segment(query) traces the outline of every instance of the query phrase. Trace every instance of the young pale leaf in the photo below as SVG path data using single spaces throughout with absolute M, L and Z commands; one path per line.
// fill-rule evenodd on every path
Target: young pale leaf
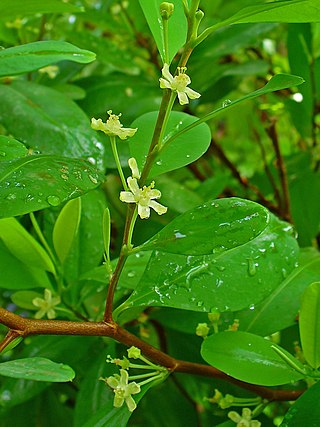
M 308 285 L 320 277 L 320 258 L 318 250 L 309 249 L 302 249 L 299 258 L 298 265 L 270 295 L 259 304 L 249 310 L 235 313 L 234 318 L 240 319 L 240 329 L 259 335 L 267 336 L 293 325 L 297 322 L 296 318 L 300 305 L 301 294 Z M 274 313 L 280 314 L 275 317 Z
M 176 53 L 183 45 L 186 41 L 187 29 L 187 22 L 184 13 L 181 0 L 172 0 L 169 2 L 174 4 L 174 12 L 168 23 L 168 38 L 169 58 L 169 62 L 171 62 Z M 143 11 L 157 46 L 163 62 L 165 62 L 165 52 L 162 19 L 160 13 L 160 5 L 163 0 L 138 0 Z
M 81 215 L 81 198 L 79 197 L 69 201 L 62 209 L 55 223 L 52 236 L 54 248 L 59 259 L 62 264 L 63 264 L 67 257 L 70 251 L 76 235 L 77 235 L 79 227 Z
M 25 145 L 18 141 L 10 137 L 0 135 L 0 162 L 4 161 L 8 161 L 16 158 L 23 157 L 27 154 L 27 149 Z
M 315 369 L 320 368 L 320 338 L 319 334 L 320 326 L 320 282 L 316 282 L 307 287 L 303 295 L 299 318 L 300 337 L 304 356 L 309 365 Z
M 68 60 L 83 63 L 88 63 L 95 60 L 95 53 L 81 49 L 69 43 L 62 41 L 39 41 L 5 49 L 0 51 L 0 77 L 11 76 L 34 71 L 46 66 L 62 61 Z
M 77 197 L 93 189 L 99 185 L 103 178 L 90 163 L 77 159 L 67 158 L 55 156 L 49 156 L 40 155 L 36 156 L 29 156 L 7 162 L 0 162 L 0 217 L 6 217 L 19 215 L 43 209 L 52 206 L 57 206 L 66 201 Z
M 26 265 L 39 268 L 53 273 L 55 272 L 55 268 L 51 259 L 43 247 L 27 231 L 15 218 L 4 218 L 0 220 L 0 237 L 12 254 Z
M 179 138 L 180 139 L 183 134 L 190 131 L 195 127 L 211 119 L 224 112 L 228 109 L 232 108 L 242 102 L 256 98 L 256 97 L 291 87 L 297 86 L 303 83 L 304 79 L 298 76 L 291 75 L 287 74 L 277 74 L 269 80 L 265 86 L 234 101 L 228 102 L 224 104 L 219 108 L 209 113 L 173 134 L 172 136 L 170 135 L 166 142 L 166 146 L 167 148 L 171 145 L 172 141 Z
M 312 427 L 316 427 L 319 425 L 320 415 L 320 407 L 319 403 L 320 397 L 320 383 L 319 381 L 316 383 L 306 391 L 302 395 L 290 408 L 279 427 L 300 427 L 305 426 Z
M 202 255 L 188 255 L 179 253 L 179 242 L 175 248 L 175 253 L 155 250 L 138 285 L 132 294 L 118 311 L 134 306 L 158 306 L 178 308 L 188 310 L 209 312 L 213 309 L 220 311 L 237 310 L 252 307 L 270 294 L 283 280 L 284 275 L 289 273 L 295 268 L 298 252 L 298 246 L 292 232 L 292 227 L 270 214 L 263 228 L 263 214 L 261 218 L 262 223 L 257 222 L 257 231 L 261 226 L 261 231 L 255 235 L 251 228 L 250 221 L 242 223 L 241 241 L 230 237 L 231 224 L 234 218 L 232 209 L 225 213 L 225 218 L 221 228 L 224 229 L 226 237 L 224 246 L 222 237 L 220 248 L 215 248 L 212 239 L 214 232 L 209 232 L 207 237 L 210 243 L 203 242 L 201 250 L 212 247 L 215 251 L 210 254 Z M 187 252 L 195 253 L 197 249 L 191 249 L 186 239 L 181 242 Z M 194 226 L 189 219 L 189 215 L 185 215 L 188 222 L 184 229 Z M 204 204 L 202 213 L 205 217 L 205 212 L 211 204 Z M 195 242 L 197 234 L 196 229 L 191 241 Z M 175 247 L 172 243 L 168 241 L 168 247 Z
M 211 335 L 204 340 L 201 350 L 201 354 L 206 362 L 233 377 L 240 380 L 254 384 L 269 386 L 273 386 L 285 384 L 303 379 L 305 375 L 292 368 L 272 347 L 278 348 L 299 370 L 304 370 L 303 365 L 287 351 L 277 346 L 270 341 L 258 336 L 244 332 L 223 332 L 217 334 Z
M 5 20 L 19 16 L 26 16 L 44 13 L 75 13 L 83 11 L 83 9 L 77 6 L 57 0 L 47 0 L 40 2 L 37 0 L 28 0 L 27 2 L 24 0 L 1 0 L 0 5 L 0 12 L 1 20 Z
M 266 227 L 270 221 L 270 215 L 267 209 L 260 205 L 251 201 L 233 198 L 215 200 L 201 205 L 177 217 L 152 238 L 138 248 L 144 250 L 160 250 L 166 252 L 189 255 L 210 255 L 214 253 L 220 253 L 244 244 L 257 237 Z
M 71 367 L 60 363 L 56 363 L 48 359 L 41 357 L 32 357 L 30 358 L 18 359 L 16 360 L 0 363 L 0 375 L 9 377 L 28 380 L 55 382 L 66 382 L 71 381 L 75 377 L 75 373 Z
M 203 155 L 208 149 L 211 139 L 211 133 L 209 128 L 206 124 L 202 124 L 198 129 L 187 132 L 175 139 L 175 143 L 167 146 L 166 140 L 170 138 L 181 130 L 188 127 L 199 120 L 185 113 L 173 111 L 170 115 L 164 136 L 164 145 L 157 156 L 156 161 L 151 170 L 150 175 L 153 177 L 169 171 L 177 169 L 193 162 Z M 141 116 L 132 123 L 131 127 L 138 128 L 138 132 L 130 139 L 129 143 L 131 155 L 135 157 L 141 170 L 144 164 L 152 137 L 158 113 L 156 112 L 150 112 Z

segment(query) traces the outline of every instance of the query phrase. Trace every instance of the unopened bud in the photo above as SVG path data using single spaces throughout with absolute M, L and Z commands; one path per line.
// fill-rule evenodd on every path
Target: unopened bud
M 162 2 L 160 5 L 160 12 L 162 19 L 167 20 L 171 17 L 174 11 L 174 4 L 172 3 L 166 2 Z
M 210 329 L 207 324 L 208 323 L 199 323 L 197 326 L 196 331 L 196 335 L 204 338 L 207 337 L 208 333 L 209 333 Z

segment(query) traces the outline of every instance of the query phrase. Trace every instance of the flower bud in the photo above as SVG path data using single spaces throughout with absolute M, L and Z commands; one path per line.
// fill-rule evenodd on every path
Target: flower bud
M 167 20 L 171 17 L 174 11 L 174 4 L 172 3 L 166 2 L 162 2 L 160 5 L 160 12 L 162 19 Z

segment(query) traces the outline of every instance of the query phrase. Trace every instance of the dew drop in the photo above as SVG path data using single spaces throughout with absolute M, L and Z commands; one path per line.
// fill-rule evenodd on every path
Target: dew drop
M 97 184 L 98 182 L 98 180 L 93 176 L 89 174 L 88 176 L 90 180 L 93 184 Z
M 256 265 L 252 258 L 248 258 L 250 259 L 247 259 L 248 265 L 248 273 L 250 276 L 254 276 L 256 273 Z
M 221 265 L 216 267 L 220 272 L 221 270 L 221 272 L 225 270 L 226 268 L 227 267 Z
M 227 99 L 223 101 L 222 106 L 224 108 L 231 104 L 233 102 L 229 99 Z
M 63 180 L 67 181 L 69 178 L 70 177 L 66 174 L 64 173 L 60 175 Z
M 8 200 L 15 200 L 16 199 L 16 195 L 14 193 L 10 193 L 6 198 Z
M 159 166 L 163 165 L 162 164 L 162 160 L 158 160 L 157 162 L 156 160 L 156 164 Z
M 6 156 L 6 152 L 0 151 L 0 155 L 1 157 L 5 157 Z
M 286 269 L 284 268 L 282 268 L 281 273 L 282 271 L 282 275 L 284 279 L 286 278 L 288 274 Z
M 136 272 L 134 271 L 129 271 L 127 275 L 129 278 L 132 278 L 136 276 Z
M 204 302 L 202 301 L 198 301 L 197 304 L 198 307 L 202 307 L 204 304 Z
M 34 198 L 35 197 L 31 194 L 28 194 L 25 199 L 26 202 L 29 202 L 33 200 Z
M 11 392 L 8 390 L 4 390 L 1 394 L 1 400 L 4 401 L 10 401 L 11 399 Z
M 52 206 L 58 206 L 60 203 L 60 198 L 57 196 L 52 195 L 47 197 L 47 202 Z

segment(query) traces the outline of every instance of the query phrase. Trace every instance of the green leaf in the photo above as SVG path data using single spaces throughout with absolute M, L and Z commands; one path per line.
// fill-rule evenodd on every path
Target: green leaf
M 320 273 L 320 260 L 319 251 L 309 248 L 301 251 L 299 258 L 298 267 L 293 270 L 284 280 L 264 301 L 249 310 L 235 313 L 234 317 L 239 319 L 241 329 L 258 335 L 267 336 L 293 325 L 296 323 L 296 318 L 300 305 L 301 296 L 305 288 L 314 281 L 318 280 Z M 275 313 L 280 314 L 275 317 Z
M 224 332 L 211 335 L 204 340 L 201 350 L 201 354 L 206 362 L 218 369 L 237 379 L 254 384 L 269 386 L 273 386 L 285 384 L 302 379 L 304 375 L 298 372 L 282 359 L 272 347 L 273 346 L 279 349 L 283 353 L 300 369 L 305 369 L 301 363 L 285 350 L 274 344 L 270 341 L 258 336 L 244 332 Z
M 180 138 L 183 133 L 188 132 L 195 127 L 211 119 L 224 112 L 228 109 L 232 108 L 242 102 L 256 98 L 256 97 L 291 87 L 297 86 L 303 83 L 305 81 L 301 77 L 288 74 L 277 74 L 269 80 L 267 84 L 263 87 L 234 101 L 230 101 L 223 103 L 222 107 L 219 108 L 207 114 L 193 123 L 182 129 L 169 138 L 166 142 L 167 147 L 172 144 L 172 141 L 178 138 Z
M 191 130 L 185 133 L 178 138 L 173 136 L 198 121 L 196 118 L 185 113 L 173 111 L 170 115 L 164 137 L 165 142 L 161 150 L 157 156 L 156 161 L 151 170 L 150 176 L 156 176 L 172 170 L 180 168 L 195 161 L 207 151 L 211 140 L 211 133 L 209 128 L 205 123 L 195 130 Z M 129 143 L 131 155 L 135 157 L 141 170 L 145 161 L 151 141 L 158 113 L 156 112 L 151 112 L 143 115 L 137 119 L 132 123 L 131 127 L 138 128 L 138 132 L 130 139 Z M 165 140 L 175 138 L 175 143 L 169 146 Z
M 98 133 L 91 129 L 89 119 L 77 105 L 65 95 L 51 88 L 25 81 L 16 81 L 8 85 L 0 85 L 0 122 L 12 136 L 26 144 L 30 152 L 36 154 L 54 154 L 68 157 L 86 159 L 103 169 L 104 155 L 104 148 L 99 139 Z
M 15 378 L 38 381 L 63 382 L 71 381 L 75 376 L 75 372 L 69 366 L 59 363 L 52 362 L 51 360 L 41 357 L 33 357 L 29 358 L 19 359 L 16 360 L 0 363 L 0 375 Z
M 59 259 L 62 264 L 63 264 L 67 257 L 70 251 L 74 241 L 76 235 L 77 235 L 79 227 L 81 215 L 81 198 L 79 197 L 69 201 L 62 209 L 55 223 L 53 231 L 53 242 L 54 248 Z
M 315 282 L 307 287 L 303 295 L 299 318 L 299 325 L 301 341 L 304 356 L 309 365 L 315 369 L 320 368 L 320 338 L 319 334 L 320 328 L 320 282 Z
M 0 14 L 1 20 L 7 20 L 8 18 L 12 18 L 23 15 L 24 16 L 33 15 L 43 13 L 75 13 L 83 11 L 83 9 L 77 6 L 57 0 L 46 0 L 40 3 L 39 0 L 28 0 L 27 2 L 23 0 L 1 0 L 0 7 Z
M 7 217 L 19 215 L 31 212 L 53 206 L 57 206 L 66 201 L 77 197 L 97 187 L 103 178 L 90 163 L 77 159 L 52 156 L 37 155 L 0 163 L 0 217 Z
M 13 255 L 25 264 L 45 270 L 55 274 L 55 268 L 51 259 L 43 247 L 27 231 L 15 218 L 5 218 L 0 220 L 0 237 Z
M 270 215 L 267 209 L 260 205 L 250 201 L 233 198 L 222 199 L 203 204 L 177 217 L 147 242 L 139 247 L 139 249 L 148 250 L 156 249 L 166 252 L 189 255 L 210 255 L 214 253 L 220 253 L 242 245 L 255 238 L 265 229 L 270 220 Z
M 35 298 L 43 298 L 43 294 L 33 291 L 18 291 L 11 295 L 11 299 L 18 307 L 30 310 L 38 310 L 38 306 L 37 308 L 31 301 Z
M 4 161 L 8 161 L 16 158 L 23 157 L 27 154 L 27 149 L 25 145 L 18 141 L 10 137 L 0 135 L 0 162 Z
M 235 247 L 226 239 L 226 247 L 208 255 L 194 256 L 155 250 L 137 287 L 127 301 L 119 307 L 119 311 L 134 306 L 166 306 L 188 310 L 209 312 L 213 309 L 220 311 L 237 310 L 250 307 L 267 297 L 283 280 L 283 273 L 288 273 L 294 268 L 297 258 L 298 248 L 296 240 L 292 235 L 292 227 L 288 224 L 280 221 L 270 213 L 269 219 L 261 233 L 254 237 L 252 230 L 247 232 L 248 241 L 245 241 L 245 233 L 241 244 Z M 233 214 L 230 209 L 225 215 L 225 225 L 232 221 Z M 206 209 L 210 208 L 211 204 L 206 204 L 202 207 L 204 216 Z M 228 225 L 223 226 L 227 233 Z M 196 232 L 191 238 L 196 239 Z M 244 230 L 247 225 L 243 224 Z
M 81 49 L 69 43 L 62 41 L 39 41 L 5 49 L 0 51 L 0 77 L 11 76 L 38 70 L 38 69 L 60 61 L 69 60 L 81 63 L 88 63 L 95 60 L 95 53 Z
M 320 382 L 318 382 L 304 392 L 300 398 L 291 406 L 279 427 L 302 427 L 300 426 L 316 427 L 319 425 L 320 413 L 320 407 L 319 403 L 320 395 Z
M 187 22 L 184 13 L 181 0 L 170 0 L 174 5 L 174 12 L 168 22 L 168 38 L 169 60 L 170 64 L 177 51 L 186 43 L 187 29 Z M 160 5 L 163 0 L 138 0 L 143 11 L 157 46 L 163 62 L 165 62 L 165 53 L 162 23 L 162 19 L 160 13 Z

